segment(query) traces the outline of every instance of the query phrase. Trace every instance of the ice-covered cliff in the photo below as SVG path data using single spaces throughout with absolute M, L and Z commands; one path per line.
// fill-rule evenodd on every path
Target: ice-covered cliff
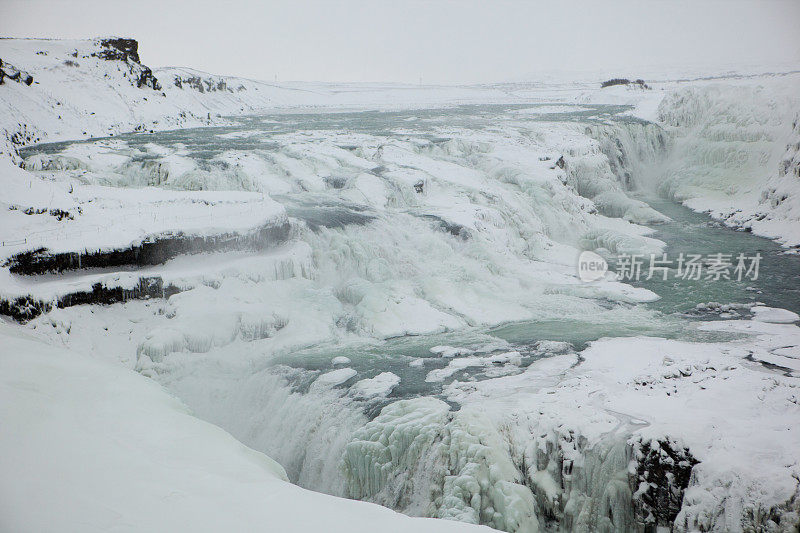
M 714 84 L 684 87 L 668 93 L 658 109 L 658 121 L 674 137 L 669 158 L 658 176 L 658 191 L 695 209 L 708 212 L 731 226 L 745 228 L 763 236 L 775 239 L 789 247 L 800 246 L 800 181 L 797 173 L 798 143 L 800 139 L 797 110 L 800 105 L 800 75 L 769 77 L 735 85 Z

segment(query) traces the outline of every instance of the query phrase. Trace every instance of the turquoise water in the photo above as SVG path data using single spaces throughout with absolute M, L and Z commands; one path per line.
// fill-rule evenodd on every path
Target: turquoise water
M 633 281 L 633 285 L 644 287 L 658 294 L 662 298 L 650 306 L 666 314 L 691 312 L 696 305 L 707 302 L 746 304 L 763 303 L 768 306 L 788 309 L 800 314 L 800 256 L 791 254 L 774 242 L 757 236 L 749 232 L 732 229 L 712 220 L 705 214 L 692 211 L 671 201 L 663 199 L 648 199 L 649 205 L 673 219 L 670 223 L 654 226 L 656 232 L 653 236 L 667 243 L 667 260 L 675 260 L 665 282 L 662 274 L 658 272 L 649 280 Z M 730 269 L 732 279 L 708 280 L 676 279 L 677 259 L 682 252 L 687 257 L 691 254 L 707 255 L 720 253 L 732 255 L 734 265 L 739 254 L 744 254 L 747 259 L 746 266 L 750 267 L 752 256 L 761 255 L 757 279 L 753 280 L 750 274 L 738 282 Z M 702 318 L 711 318 L 706 314 Z
M 391 111 L 310 112 L 281 113 L 229 118 L 231 126 L 191 128 L 151 133 L 131 133 L 102 138 L 41 144 L 22 149 L 20 153 L 24 157 L 39 153 L 59 153 L 69 145 L 94 142 L 101 139 L 117 139 L 125 142 L 129 147 L 138 148 L 150 143 L 166 146 L 182 145 L 191 153 L 193 158 L 208 160 L 228 150 L 272 150 L 279 146 L 269 137 L 300 131 L 329 131 L 360 133 L 389 137 L 404 137 L 411 131 L 416 136 L 433 140 L 449 140 L 446 136 L 438 135 L 430 131 L 440 126 L 474 129 L 496 127 L 498 116 L 524 109 L 537 108 L 547 109 L 548 104 L 482 104 L 478 105 L 460 105 L 442 109 L 410 109 Z M 618 105 L 580 105 L 558 104 L 558 108 L 573 107 L 574 111 L 566 112 L 526 114 L 510 117 L 519 122 L 559 122 L 592 123 L 611 121 L 642 122 L 624 113 L 632 106 Z M 252 136 L 225 138 L 220 135 L 255 132 Z M 508 123 L 509 117 L 505 116 L 502 121 Z
M 731 311 L 744 319 L 749 316 L 749 307 L 758 303 L 800 312 L 800 256 L 786 254 L 783 248 L 769 240 L 723 226 L 708 217 L 665 199 L 649 199 L 650 206 L 672 218 L 671 222 L 657 226 L 654 236 L 667 244 L 666 251 L 668 258 L 681 254 L 705 254 L 713 253 L 761 255 L 758 280 L 674 280 L 674 268 L 665 282 L 659 275 L 647 280 L 645 276 L 631 284 L 651 290 L 662 298 L 654 302 L 638 305 L 654 312 L 655 320 L 630 319 L 612 323 L 595 323 L 589 320 L 556 320 L 515 322 L 492 328 L 482 328 L 445 334 L 393 339 L 378 343 L 356 346 L 322 346 L 278 358 L 276 363 L 322 371 L 330 370 L 332 357 L 345 356 L 351 359 L 349 366 L 358 371 L 359 379 L 389 371 L 401 377 L 401 384 L 384 403 L 401 398 L 441 393 L 441 384 L 424 382 L 429 370 L 446 367 L 449 361 L 431 353 L 430 348 L 439 345 L 480 348 L 502 340 L 509 343 L 481 355 L 511 350 L 518 350 L 523 356 L 522 368 L 547 354 L 535 350 L 535 342 L 545 340 L 570 342 L 576 351 L 583 349 L 588 342 L 604 337 L 635 336 L 645 335 L 705 342 L 729 340 L 733 335 L 698 330 L 697 325 L 702 321 L 737 317 L 695 309 L 697 305 L 712 302 L 723 304 L 742 304 Z M 468 368 L 454 373 L 453 380 L 486 379 L 485 368 Z M 418 358 L 424 359 L 424 366 L 413 367 L 408 364 Z

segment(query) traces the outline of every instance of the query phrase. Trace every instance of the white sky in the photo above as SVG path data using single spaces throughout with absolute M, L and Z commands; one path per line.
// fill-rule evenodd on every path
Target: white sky
M 776 65 L 800 67 L 800 0 L 627 0 L 547 2 L 515 0 L 474 1 L 330 0 L 244 2 L 240 1 L 100 0 L 0 0 L 0 36 L 83 38 L 114 34 L 138 38 L 143 62 L 151 66 L 187 66 L 214 73 L 263 79 L 341 81 L 390 81 L 452 83 L 528 80 L 551 70 L 619 72 L 624 75 L 692 67 L 726 68 L 740 65 L 772 67 Z

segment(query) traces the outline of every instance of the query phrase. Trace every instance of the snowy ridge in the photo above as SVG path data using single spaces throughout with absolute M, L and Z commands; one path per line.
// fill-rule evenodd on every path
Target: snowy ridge
M 115 134 L 126 131 L 151 131 L 219 122 L 219 115 L 241 114 L 286 101 L 280 95 L 295 92 L 244 79 L 218 77 L 181 69 L 167 69 L 154 73 L 140 62 L 136 41 L 116 38 L 89 40 L 0 39 L 0 59 L 28 72 L 34 80 L 31 86 L 6 80 L 2 88 L 0 128 L 5 130 L 5 139 L 12 144 L 7 150 L 36 142 L 83 138 L 90 136 Z M 225 85 L 226 90 L 201 93 L 190 84 L 182 87 L 175 86 L 175 77 L 197 79 L 197 87 Z
M 31 75 L 33 79 L 31 86 L 6 79 L 0 94 L 0 130 L 4 130 L 3 154 L 13 155 L 16 148 L 38 142 L 50 142 L 116 134 L 128 131 L 148 132 L 183 127 L 225 123 L 224 116 L 241 115 L 278 107 L 309 107 L 441 105 L 472 101 L 509 101 L 517 98 L 502 90 L 489 87 L 428 87 L 376 84 L 331 85 L 309 83 L 275 84 L 234 77 L 214 75 L 188 68 L 170 67 L 152 70 L 140 61 L 136 40 L 111 37 L 91 40 L 0 39 L 0 60 Z

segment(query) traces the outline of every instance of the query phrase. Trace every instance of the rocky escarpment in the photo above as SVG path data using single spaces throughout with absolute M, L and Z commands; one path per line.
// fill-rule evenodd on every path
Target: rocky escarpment
M 8 259 L 4 266 L 8 267 L 11 273 L 19 275 L 36 275 L 82 269 L 133 266 L 139 267 L 160 264 L 179 255 L 192 254 L 213 251 L 228 251 L 242 249 L 262 249 L 287 240 L 291 228 L 287 221 L 277 225 L 268 225 L 249 233 L 227 233 L 205 236 L 178 234 L 164 234 L 153 236 L 136 245 L 122 249 L 92 251 L 51 253 L 45 248 L 18 253 Z
M 776 209 L 782 206 L 790 197 L 795 196 L 794 191 L 800 181 L 800 114 L 795 117 L 792 126 L 792 131 L 789 142 L 787 144 L 785 153 L 779 164 L 777 179 L 769 186 L 762 191 L 761 198 L 761 202 L 769 205 L 772 209 Z
M 4 84 L 6 78 L 10 80 L 30 86 L 34 81 L 33 76 L 7 63 L 4 64 L 2 59 L 0 57 L 0 85 Z
M 793 129 L 792 140 L 787 147 L 786 153 L 781 163 L 780 170 L 780 177 L 791 175 L 800 180 L 800 115 L 798 115 L 793 122 Z
M 141 64 L 138 52 L 138 43 L 136 40 L 127 38 L 108 38 L 99 40 L 100 50 L 90 55 L 109 61 L 119 61 L 124 62 L 127 66 L 134 82 L 138 88 L 147 87 L 156 90 L 161 90 L 161 86 L 150 68 Z
M 176 74 L 173 81 L 174 85 L 179 89 L 187 88 L 195 90 L 201 93 L 212 92 L 222 92 L 226 91 L 231 93 L 245 91 L 246 89 L 243 84 L 239 84 L 235 87 L 228 87 L 228 82 L 225 78 L 214 76 L 203 77 L 199 75 L 187 74 Z
M 786 75 L 774 80 L 774 86 L 725 86 L 689 87 L 667 94 L 659 107 L 658 120 L 672 139 L 669 156 L 653 181 L 661 194 L 680 202 L 695 210 L 707 212 L 727 225 L 750 231 L 758 235 L 778 240 L 783 246 L 797 248 L 800 244 L 800 234 L 797 230 L 800 219 L 800 133 L 797 111 L 799 104 L 796 87 L 797 75 Z
M 4 265 L 13 275 L 32 276 L 78 270 L 129 267 L 135 268 L 161 264 L 179 255 L 238 250 L 262 250 L 284 242 L 289 238 L 291 227 L 287 221 L 276 224 L 270 224 L 249 232 L 208 235 L 162 234 L 150 238 L 138 244 L 125 248 L 93 251 L 53 253 L 44 248 L 18 253 L 9 258 Z M 30 295 L 0 297 L 0 314 L 25 322 L 56 307 L 61 308 L 84 304 L 108 304 L 143 298 L 167 297 L 179 291 L 178 287 L 165 282 L 159 275 L 125 275 L 126 279 L 139 279 L 134 283 L 126 284 L 97 282 L 88 289 L 73 290 L 52 298 L 43 298 Z
M 7 299 L 0 298 L 0 315 L 8 316 L 20 322 L 26 322 L 55 308 L 64 308 L 84 304 L 106 305 L 116 303 L 122 303 L 130 300 L 154 298 L 166 298 L 181 291 L 180 287 L 167 283 L 159 276 L 142 276 L 131 286 L 115 285 L 98 282 L 92 285 L 91 289 L 78 291 L 63 295 L 51 300 L 38 299 L 29 295 Z

